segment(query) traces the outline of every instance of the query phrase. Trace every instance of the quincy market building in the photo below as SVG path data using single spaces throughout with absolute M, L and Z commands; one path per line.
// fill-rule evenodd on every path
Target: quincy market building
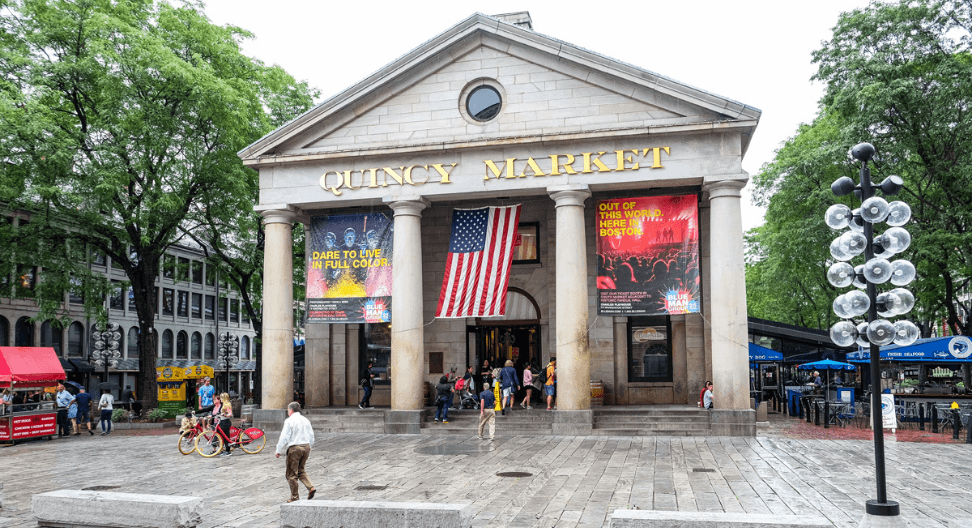
M 605 405 L 694 405 L 706 379 L 716 386 L 717 408 L 712 415 L 709 434 L 755 435 L 754 413 L 750 410 L 746 308 L 740 194 L 749 177 L 740 167 L 761 112 L 756 109 L 534 32 L 527 12 L 495 16 L 475 14 L 248 147 L 239 156 L 260 174 L 260 211 L 266 224 L 263 410 L 284 409 L 293 396 L 292 221 L 304 223 L 308 252 L 308 313 L 303 386 L 308 407 L 353 406 L 360 401 L 359 372 L 367 361 L 374 361 L 378 379 L 371 403 L 391 406 L 384 416 L 387 433 L 418 433 L 428 384 L 434 385 L 442 374 L 483 363 L 545 366 L 552 355 L 557 357 L 557 403 L 553 427 L 554 434 L 591 434 L 591 383 L 602 385 Z M 521 205 L 503 316 L 436 318 L 449 250 L 453 210 Z

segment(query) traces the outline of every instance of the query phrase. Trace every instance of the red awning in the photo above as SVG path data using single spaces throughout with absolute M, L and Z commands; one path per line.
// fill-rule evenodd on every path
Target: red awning
M 65 373 L 53 348 L 47 347 L 0 347 L 0 384 L 8 385 L 12 382 L 19 384 L 32 385 L 47 382 L 53 382 L 66 379 Z

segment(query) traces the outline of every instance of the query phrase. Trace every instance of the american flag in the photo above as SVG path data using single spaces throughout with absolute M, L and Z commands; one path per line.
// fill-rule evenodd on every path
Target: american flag
M 458 318 L 478 316 L 496 316 L 505 314 L 506 294 L 520 210 L 520 205 L 503 207 L 491 207 L 467 210 L 454 210 L 448 258 L 436 314 L 437 318 Z

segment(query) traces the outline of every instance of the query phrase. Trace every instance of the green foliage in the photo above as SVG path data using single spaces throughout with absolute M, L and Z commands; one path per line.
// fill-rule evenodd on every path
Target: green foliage
M 892 173 L 905 179 L 906 188 L 896 199 L 904 200 L 913 208 L 913 221 L 907 227 L 914 238 L 910 249 L 898 257 L 912 260 L 920 272 L 911 288 L 918 300 L 913 319 L 931 321 L 947 318 L 955 330 L 960 324 L 955 306 L 962 303 L 967 313 L 972 306 L 958 297 L 968 292 L 972 251 L 972 130 L 972 22 L 969 2 L 950 1 L 873 3 L 869 7 L 842 14 L 831 38 L 813 56 L 818 69 L 814 79 L 827 85 L 815 122 L 801 127 L 754 180 L 757 203 L 769 206 L 765 225 L 749 233 L 750 243 L 747 280 L 752 315 L 824 329 L 836 320 L 830 305 L 837 293 L 825 282 L 825 272 L 831 261 L 826 248 L 838 233 L 827 230 L 822 217 L 828 205 L 840 202 L 859 207 L 853 196 L 837 199 L 830 194 L 829 183 L 845 174 L 858 181 L 857 166 L 848 163 L 847 149 L 864 140 L 877 147 L 877 159 L 872 165 L 872 180 L 879 182 Z M 959 331 L 967 335 L 972 328 L 968 318 Z M 887 226 L 877 225 L 877 234 Z
M 126 410 L 122 408 L 113 409 L 111 417 L 112 421 L 120 421 L 126 414 Z
M 165 419 L 169 417 L 169 413 L 166 410 L 157 408 L 150 411 L 146 416 L 153 422 L 157 422 L 157 421 Z

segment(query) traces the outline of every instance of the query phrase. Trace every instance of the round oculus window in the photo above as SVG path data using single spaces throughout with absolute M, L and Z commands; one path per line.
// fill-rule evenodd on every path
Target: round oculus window
M 491 86 L 483 85 L 472 90 L 467 97 L 466 104 L 467 113 L 474 119 L 483 122 L 493 119 L 498 113 L 501 107 L 502 100 L 498 91 Z

